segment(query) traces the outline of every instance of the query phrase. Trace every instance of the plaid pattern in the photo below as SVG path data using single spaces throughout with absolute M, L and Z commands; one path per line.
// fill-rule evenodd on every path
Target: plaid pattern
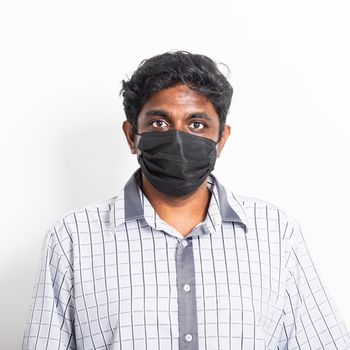
M 62 217 L 48 230 L 42 248 L 41 258 L 23 342 L 23 349 L 150 349 L 204 349 L 209 350 L 258 349 L 350 349 L 350 337 L 324 284 L 311 258 L 298 222 L 273 205 L 258 199 L 233 194 L 222 186 L 213 175 L 208 178 L 208 187 L 212 193 L 207 218 L 185 237 L 161 220 L 138 186 L 139 170 L 132 177 L 118 197 L 73 210 Z

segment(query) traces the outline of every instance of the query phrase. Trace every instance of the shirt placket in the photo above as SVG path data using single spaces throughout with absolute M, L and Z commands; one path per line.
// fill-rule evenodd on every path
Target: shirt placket
M 178 242 L 176 253 L 176 277 L 177 285 L 179 337 L 179 350 L 199 350 L 197 306 L 195 276 L 195 266 L 193 250 L 193 245 L 192 238 L 198 236 L 215 232 L 216 228 L 221 225 L 221 220 L 220 211 L 213 196 L 208 209 L 208 215 L 205 220 L 194 228 L 185 238 L 176 230 L 161 219 L 155 211 L 145 196 L 143 197 L 144 209 L 144 217 L 148 225 L 171 236 L 176 238 Z M 140 192 L 141 199 L 144 195 Z M 213 185 L 209 188 L 213 191 Z M 217 190 L 215 194 L 217 197 Z
M 176 257 L 177 281 L 178 303 L 179 340 L 179 350 L 191 350 L 198 349 L 198 336 L 197 313 L 195 286 L 195 274 L 193 250 L 192 237 L 188 238 L 185 238 L 179 241 L 177 248 Z

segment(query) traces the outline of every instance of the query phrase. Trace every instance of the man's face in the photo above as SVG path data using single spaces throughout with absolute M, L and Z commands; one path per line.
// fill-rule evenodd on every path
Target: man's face
M 219 134 L 220 126 L 219 117 L 213 105 L 210 100 L 184 85 L 178 85 L 160 91 L 152 95 L 143 106 L 137 118 L 137 128 L 139 135 L 144 132 L 157 131 L 159 132 L 171 130 L 178 130 L 195 135 L 208 138 L 216 142 L 219 140 Z M 137 146 L 140 136 L 136 136 L 132 135 L 130 123 L 124 121 L 123 128 L 125 133 L 132 153 L 139 153 Z M 217 154 L 219 155 L 229 135 L 230 131 L 229 126 L 225 125 L 224 131 L 221 139 L 217 147 Z

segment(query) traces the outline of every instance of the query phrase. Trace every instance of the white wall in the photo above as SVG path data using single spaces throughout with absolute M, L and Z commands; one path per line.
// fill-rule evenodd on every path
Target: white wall
M 350 242 L 349 214 L 350 176 L 349 162 L 350 62 L 349 36 L 350 28 L 348 2 L 336 0 L 252 1 L 113 1 L 9 1 L 0 8 L 1 62 L 0 144 L 1 148 L 0 293 L 0 348 L 15 349 L 20 346 L 39 258 L 39 252 L 46 229 L 59 217 L 71 209 L 116 195 L 138 163 L 130 155 L 121 131 L 123 117 L 122 102 L 118 95 L 121 80 L 132 73 L 142 59 L 173 49 L 182 49 L 205 54 L 230 66 L 231 72 L 230 80 L 235 90 L 229 121 L 232 127 L 232 136 L 222 157 L 217 164 L 216 175 L 237 193 L 261 198 L 279 206 L 299 220 L 319 269 L 346 322 L 350 326 L 350 259 L 348 251 Z

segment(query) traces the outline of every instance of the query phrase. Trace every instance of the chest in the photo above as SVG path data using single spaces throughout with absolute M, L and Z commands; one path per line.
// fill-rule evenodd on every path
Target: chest
M 196 321 L 199 345 L 212 344 L 208 349 L 216 349 L 220 345 L 219 349 L 231 349 L 245 341 L 245 348 L 265 349 L 282 311 L 284 287 L 284 275 L 278 240 L 269 242 L 245 235 L 238 226 L 226 225 L 214 234 L 193 237 L 185 247 L 179 238 L 168 235 L 163 232 L 146 229 L 141 230 L 137 227 L 128 227 L 116 233 L 82 235 L 79 239 L 79 246 L 75 247 L 75 298 L 77 317 L 80 321 L 77 331 L 81 333 L 83 338 L 89 335 L 88 323 L 97 325 L 96 329 L 113 343 L 124 342 L 131 339 L 156 346 L 162 341 L 174 345 L 181 335 L 181 323 L 184 322 L 180 315 L 184 314 Z

